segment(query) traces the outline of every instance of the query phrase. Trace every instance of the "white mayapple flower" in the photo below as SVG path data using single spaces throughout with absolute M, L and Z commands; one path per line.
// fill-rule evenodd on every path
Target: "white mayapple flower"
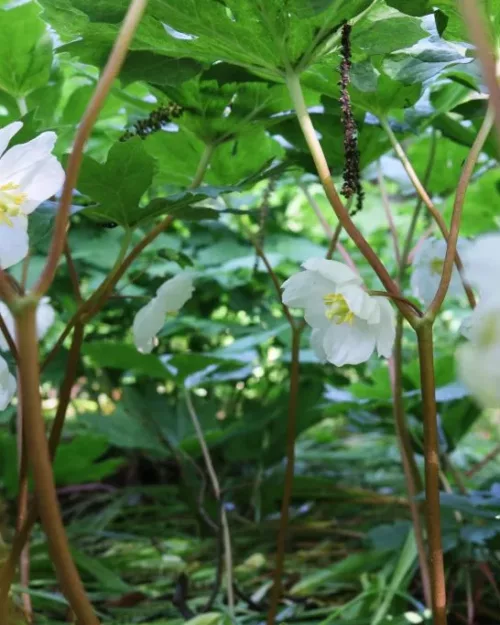
M 45 132 L 27 143 L 16 145 L 7 150 L 10 140 L 22 127 L 22 122 L 13 122 L 0 130 L 0 268 L 5 269 L 19 262 L 27 255 L 29 247 L 27 228 L 27 216 L 31 213 L 43 202 L 60 190 L 64 181 L 64 170 L 52 152 L 57 138 L 55 132 Z
M 0 355 L 0 411 L 5 410 L 9 404 L 16 390 L 16 386 L 17 386 L 15 377 L 9 372 L 7 363 Z
M 166 281 L 157 291 L 156 295 L 149 303 L 139 310 L 134 319 L 133 326 L 134 341 L 138 350 L 144 353 L 150 353 L 154 346 L 157 333 L 161 330 L 165 323 L 165 318 L 167 314 L 176 313 L 191 297 L 194 290 L 193 279 L 191 275 L 187 273 L 181 273 L 171 279 Z
M 436 293 L 440 283 L 447 245 L 445 240 L 431 237 L 424 241 L 415 255 L 413 262 L 413 271 L 411 277 L 411 287 L 413 295 L 427 305 L 431 303 Z M 448 291 L 448 295 L 455 297 L 459 296 L 464 292 L 460 276 L 458 270 L 454 266 Z M 457 250 L 461 256 L 466 253 L 469 243 L 467 240 L 459 239 L 457 245 Z
M 395 315 L 392 307 L 387 298 L 369 295 L 363 288 L 363 280 L 346 265 L 335 261 L 318 258 L 312 258 L 303 263 L 304 270 L 290 277 L 283 285 L 283 301 L 287 306 L 303 308 L 305 319 L 312 328 L 311 344 L 316 354 L 323 362 L 327 361 L 337 366 L 348 364 L 354 365 L 367 361 L 375 349 L 380 356 L 390 357 L 395 335 Z
M 55 320 L 56 313 L 51 304 L 50 303 L 50 297 L 43 297 L 39 302 L 36 315 L 37 332 L 39 340 L 43 339 L 46 334 L 53 324 Z M 15 333 L 15 322 L 12 314 L 5 303 L 0 302 L 0 313 L 13 339 L 16 340 Z M 0 329 L 0 351 L 4 352 L 10 350 L 6 339 Z
M 459 376 L 464 384 L 484 407 L 500 408 L 500 300 L 497 296 L 496 300 L 491 299 L 483 300 L 474 311 L 469 320 L 467 334 L 469 341 L 458 348 L 456 353 Z
M 493 233 L 480 236 L 474 241 L 470 243 L 462 256 L 462 260 L 464 265 L 464 276 L 467 283 L 478 290 L 482 300 L 491 296 L 499 298 L 500 252 L 500 233 Z

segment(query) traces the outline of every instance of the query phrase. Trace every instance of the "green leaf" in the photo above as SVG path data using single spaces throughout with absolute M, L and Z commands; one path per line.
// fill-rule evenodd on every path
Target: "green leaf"
M 52 42 L 45 23 L 39 16 L 41 8 L 34 2 L 30 2 L 8 9 L 0 8 L 0 88 L 17 98 L 23 98 L 36 89 L 42 87 L 48 82 L 52 64 Z
M 147 51 L 175 58 L 190 58 L 205 63 L 220 61 L 244 67 L 261 76 L 275 80 L 282 80 L 287 66 L 304 68 L 339 44 L 339 28 L 344 20 L 354 20 L 372 4 L 373 0 L 332 0 L 328 2 L 293 0 L 285 4 L 280 0 L 267 0 L 263 3 L 252 0 L 229 0 L 223 3 L 210 0 L 160 0 L 150 4 L 131 45 L 131 51 Z M 81 0 L 42 0 L 49 21 L 69 40 L 81 37 L 95 47 L 109 48 L 116 35 L 127 5 L 126 1 L 92 3 Z
M 140 204 L 141 198 L 151 185 L 154 171 L 154 159 L 145 151 L 141 138 L 135 137 L 127 141 L 116 143 L 109 152 L 107 161 L 102 164 L 89 157 L 84 158 L 77 188 L 83 193 L 99 203 L 98 209 L 92 207 L 90 211 L 126 227 L 134 227 L 144 216 Z
M 99 584 L 99 589 L 106 592 L 113 593 L 121 593 L 130 591 L 130 586 L 123 581 L 116 573 L 104 565 L 101 561 L 73 548 L 70 551 L 78 567 L 84 570 L 96 580 Z
M 164 379 L 172 378 L 172 376 L 161 362 L 158 357 L 152 354 L 143 354 L 137 351 L 136 346 L 107 342 L 96 342 L 84 346 L 82 352 L 89 357 L 96 366 L 114 368 L 121 370 L 129 370 L 138 375 L 145 375 L 153 378 Z

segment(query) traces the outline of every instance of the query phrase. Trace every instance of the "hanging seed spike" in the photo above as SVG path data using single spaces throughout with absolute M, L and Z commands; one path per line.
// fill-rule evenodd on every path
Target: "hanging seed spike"
M 351 56 L 351 45 L 350 38 L 352 27 L 346 22 L 342 25 L 341 50 L 340 77 L 339 84 L 341 91 L 339 99 L 341 111 L 341 121 L 344 127 L 344 150 L 345 162 L 343 176 L 344 183 L 341 192 L 344 197 L 349 198 L 356 194 L 357 198 L 355 213 L 362 209 L 364 195 L 361 184 L 360 167 L 360 157 L 357 138 L 357 125 L 353 113 L 348 87 L 350 82 Z

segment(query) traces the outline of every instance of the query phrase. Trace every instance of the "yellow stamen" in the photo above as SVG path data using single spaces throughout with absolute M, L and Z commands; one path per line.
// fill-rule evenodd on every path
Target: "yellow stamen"
M 23 214 L 20 207 L 28 198 L 27 194 L 23 192 L 19 192 L 20 185 L 12 182 L 10 182 L 0 186 L 0 224 L 4 223 L 10 227 L 12 227 L 14 222 L 9 218 L 18 216 Z
M 350 309 L 348 304 L 344 296 L 340 294 L 328 294 L 323 297 L 324 302 L 327 307 L 325 314 L 328 319 L 339 325 L 345 323 L 352 325 L 354 318 L 354 314 Z
M 441 275 L 443 270 L 444 260 L 438 257 L 436 257 L 431 261 L 430 266 L 432 275 L 433 274 Z

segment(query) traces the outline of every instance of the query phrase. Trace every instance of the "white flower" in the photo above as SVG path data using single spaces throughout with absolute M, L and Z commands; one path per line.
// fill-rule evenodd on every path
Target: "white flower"
M 55 321 L 55 311 L 51 305 L 49 297 L 42 297 L 38 305 L 36 316 L 37 332 L 39 340 L 43 339 L 46 334 Z M 13 339 L 16 340 L 15 331 L 15 322 L 12 314 L 5 303 L 0 302 L 0 313 Z M 0 329 L 0 351 L 4 352 L 10 350 L 6 339 Z
M 0 130 L 0 267 L 5 269 L 19 262 L 27 255 L 29 247 L 27 228 L 27 216 L 31 213 L 43 202 L 60 190 L 64 180 L 64 171 L 57 159 L 51 154 L 57 138 L 54 132 L 46 132 L 27 143 L 16 145 L 7 150 L 8 144 L 12 138 L 22 127 L 22 122 L 14 122 Z
M 456 355 L 457 359 L 459 376 L 464 384 L 484 407 L 500 408 L 500 298 L 495 300 L 488 300 L 479 304 L 470 318 L 468 333 L 469 341 L 458 348 Z
M 5 410 L 10 402 L 16 390 L 16 380 L 13 375 L 9 372 L 7 363 L 0 355 L 0 411 Z
M 477 289 L 482 298 L 495 297 L 500 297 L 500 234 L 495 233 L 481 236 L 469 244 L 462 258 L 464 266 L 464 276 L 467 283 Z
M 187 273 L 182 273 L 165 282 L 157 291 L 156 296 L 148 304 L 138 311 L 133 322 L 133 332 L 135 344 L 138 350 L 144 353 L 150 353 L 153 349 L 157 333 L 161 330 L 164 325 L 166 315 L 170 313 L 175 313 L 191 298 L 194 289 L 192 276 Z
M 348 364 L 354 365 L 367 361 L 376 348 L 380 356 L 390 357 L 395 335 L 395 316 L 391 305 L 385 297 L 371 296 L 362 289 L 362 279 L 347 266 L 339 262 L 318 258 L 311 258 L 301 266 L 306 270 L 292 276 L 283 285 L 283 301 L 287 306 L 303 308 L 305 319 L 312 328 L 311 344 L 318 357 L 337 366 Z
M 411 277 L 411 287 L 413 295 L 422 301 L 424 304 L 429 305 L 434 298 L 440 283 L 447 246 L 446 240 L 431 237 L 424 241 L 415 255 L 413 262 L 413 271 Z M 448 295 L 455 297 L 459 296 L 464 292 L 460 275 L 456 267 L 454 266 L 448 291 Z M 466 253 L 469 243 L 467 240 L 459 239 L 457 245 L 457 250 L 461 256 Z

